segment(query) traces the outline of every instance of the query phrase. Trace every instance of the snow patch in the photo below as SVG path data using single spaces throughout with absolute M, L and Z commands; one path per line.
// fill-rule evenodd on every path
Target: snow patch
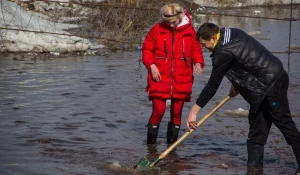
M 2 0 L 2 8 L 0 8 L 0 52 L 6 52 L 4 51 L 15 52 L 66 52 L 81 51 L 85 51 L 91 48 L 95 47 L 89 40 L 74 36 L 72 36 L 67 32 L 65 30 L 78 27 L 77 25 L 72 24 L 68 24 L 53 22 L 46 16 L 33 12 L 23 10 L 20 6 L 12 2 L 6 0 Z M 32 31 L 34 32 L 28 32 L 28 30 Z

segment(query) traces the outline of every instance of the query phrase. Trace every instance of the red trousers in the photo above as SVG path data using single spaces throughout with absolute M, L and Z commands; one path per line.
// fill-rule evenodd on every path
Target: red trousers
M 153 98 L 152 101 L 152 114 L 149 120 L 149 123 L 153 125 L 159 125 L 164 115 L 166 107 L 166 100 L 168 99 L 157 98 Z M 183 108 L 184 102 L 183 100 L 173 99 L 173 104 L 171 104 L 170 114 L 171 118 L 170 121 L 174 123 L 176 125 L 180 125 L 181 123 L 182 112 Z

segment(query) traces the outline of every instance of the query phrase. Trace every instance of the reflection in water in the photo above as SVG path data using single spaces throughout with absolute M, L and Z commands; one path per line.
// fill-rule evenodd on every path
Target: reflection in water
M 263 168 L 257 168 L 251 167 L 247 167 L 247 175 L 264 175 L 264 173 Z
M 153 147 L 146 145 L 146 124 L 151 111 L 151 105 L 144 90 L 146 83 L 146 70 L 140 63 L 140 51 L 134 52 L 117 52 L 109 56 L 97 56 L 56 58 L 48 56 L 33 59 L 30 55 L 5 54 L 1 55 L 0 64 L 0 160 L 0 174 L 99 174 L 103 175 L 126 174 L 146 174 L 142 172 L 137 172 L 133 168 L 144 155 L 151 160 L 155 160 L 168 146 L 165 142 L 166 128 L 162 127 L 158 139 L 158 144 Z M 234 110 L 240 108 L 247 110 L 250 106 L 239 96 L 230 101 L 200 127 L 163 160 L 157 164 L 159 172 L 151 171 L 146 173 L 169 175 L 202 174 L 245 174 L 247 161 L 246 140 L 248 129 L 248 121 L 246 117 L 231 117 L 224 114 L 225 110 Z M 287 49 L 288 21 L 263 20 L 227 17 L 214 17 L 210 20 L 215 20 L 223 26 L 244 28 L 247 32 L 260 31 L 260 34 L 254 37 L 268 36 L 271 40 L 259 40 L 269 49 L 275 51 L 283 51 Z M 271 131 L 265 151 L 264 174 L 292 174 L 297 167 L 291 149 L 286 143 L 280 132 L 274 127 Z M 289 96 L 291 111 L 295 114 L 294 121 L 300 127 L 299 112 L 300 91 L 299 84 L 299 54 L 291 54 L 291 63 Z M 209 78 L 211 69 L 209 53 L 204 52 L 206 64 L 202 76 L 195 76 L 195 80 L 191 104 L 187 103 L 183 111 L 183 122 L 190 108 Z M 210 103 L 202 110 L 199 116 L 203 116 L 228 93 L 230 84 L 225 78 L 217 93 Z M 299 21 L 294 21 L 292 27 L 292 43 L 300 46 Z M 262 15 L 278 15 L 285 17 L 285 10 L 273 10 L 262 11 Z M 283 65 L 287 68 L 287 54 L 282 54 L 277 56 L 283 61 Z M 251 13 L 251 9 L 235 9 L 229 11 L 243 13 Z M 167 115 L 162 122 L 168 123 Z M 299 16 L 299 10 L 293 13 Z M 185 128 L 184 121 L 181 128 Z

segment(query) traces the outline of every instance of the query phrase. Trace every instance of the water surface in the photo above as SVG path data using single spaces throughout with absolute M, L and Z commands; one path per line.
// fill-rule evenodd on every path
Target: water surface
M 227 110 L 234 110 L 240 108 L 247 110 L 250 106 L 239 96 L 232 99 L 202 125 L 173 152 L 157 165 L 160 170 L 144 172 L 135 171 L 133 167 L 144 156 L 153 161 L 167 148 L 166 139 L 166 127 L 169 117 L 168 111 L 161 124 L 157 146 L 146 146 L 146 130 L 145 126 L 151 113 L 151 103 L 147 99 L 147 95 L 144 91 L 146 84 L 146 71 L 140 60 L 140 51 L 118 52 L 105 56 L 79 56 L 59 57 L 51 55 L 47 56 L 35 56 L 28 54 L 19 55 L 15 54 L 1 54 L 0 64 L 0 174 L 10 175 L 17 174 L 45 175 L 70 174 L 95 174 L 100 175 L 129 174 L 161 174 L 165 175 L 218 174 L 245 174 L 247 157 L 246 142 L 248 130 L 248 122 L 246 116 L 229 116 L 223 113 Z M 255 31 L 260 31 L 256 38 L 272 51 L 287 51 L 289 22 L 281 21 L 227 17 L 223 19 L 212 18 L 222 26 L 233 27 L 240 27 L 248 32 Z M 286 143 L 281 133 L 273 126 L 265 149 L 264 174 L 293 174 L 296 168 L 296 162 L 291 149 Z M 282 61 L 286 70 L 290 70 L 290 83 L 289 94 L 290 106 L 296 125 L 300 128 L 299 110 L 300 94 L 300 79 L 299 62 L 300 54 L 293 53 L 288 61 L 288 54 L 276 54 Z M 192 102 L 185 104 L 182 121 L 185 122 L 189 110 L 210 76 L 211 64 L 208 52 L 204 52 L 205 56 L 206 66 L 201 76 L 196 76 L 193 91 Z M 199 114 L 198 119 L 215 106 L 217 102 L 227 95 L 230 85 L 225 77 L 222 84 L 214 98 Z M 296 20 L 292 26 L 292 44 L 299 46 L 300 42 L 299 34 L 300 22 Z M 181 128 L 180 135 L 185 132 L 185 126 L 183 122 Z

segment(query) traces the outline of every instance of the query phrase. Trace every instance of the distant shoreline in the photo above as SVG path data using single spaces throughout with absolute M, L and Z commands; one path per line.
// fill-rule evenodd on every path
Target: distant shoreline
M 283 6 L 287 6 L 285 7 L 291 6 L 291 1 L 289 0 L 274 0 L 270 2 L 271 1 L 265 0 L 250 0 L 243 2 L 245 3 L 239 2 L 236 1 L 238 0 L 223 0 L 222 3 L 217 3 L 216 1 L 212 0 L 194 0 L 194 3 L 207 8 L 239 8 L 258 7 L 268 7 Z M 293 6 L 300 6 L 300 0 L 293 0 Z
M 226 9 L 224 8 L 229 9 L 238 9 L 236 8 L 241 9 L 255 7 L 271 7 L 269 8 L 274 7 L 291 7 L 291 5 L 289 4 L 277 4 L 275 5 L 257 5 L 241 6 L 226 6 L 224 7 L 220 6 L 222 7 L 216 6 L 204 6 L 202 7 L 209 8 L 222 8 Z M 300 3 L 296 4 L 293 4 L 293 8 L 295 6 L 300 6 Z

